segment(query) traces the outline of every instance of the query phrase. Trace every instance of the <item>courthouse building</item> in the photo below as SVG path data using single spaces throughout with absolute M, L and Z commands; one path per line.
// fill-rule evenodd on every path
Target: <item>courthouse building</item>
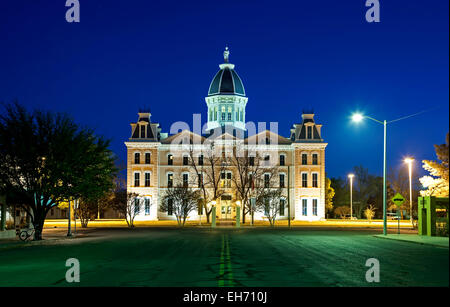
M 205 152 L 211 154 L 211 143 L 221 153 L 227 152 L 232 154 L 237 147 L 244 150 L 245 154 L 251 151 L 264 161 L 269 161 L 277 174 L 269 179 L 276 182 L 275 187 L 284 189 L 283 198 L 279 203 L 278 219 L 288 219 L 311 221 L 325 219 L 325 149 L 327 145 L 322 138 L 321 124 L 317 124 L 312 111 L 291 110 L 299 113 L 299 123 L 293 124 L 289 136 L 283 137 L 275 131 L 250 131 L 255 125 L 246 122 L 246 104 L 250 103 L 242 81 L 235 69 L 235 65 L 229 62 L 229 52 L 227 47 L 224 53 L 224 63 L 219 65 L 219 70 L 212 80 L 205 100 L 207 109 L 207 122 L 200 131 L 183 130 L 171 135 L 162 132 L 159 124 L 152 121 L 149 110 L 140 110 L 137 122 L 131 123 L 131 136 L 125 144 L 127 148 L 127 190 L 138 194 L 140 207 L 136 220 L 164 220 L 176 219 L 170 206 L 165 210 L 161 210 L 162 198 L 167 189 L 180 183 L 193 189 L 199 188 L 199 168 L 207 170 L 209 159 L 204 158 Z M 223 162 L 220 170 L 219 197 L 207 205 L 216 205 L 216 215 L 218 219 L 235 219 L 236 208 L 241 202 L 235 185 L 238 174 L 235 163 Z M 189 220 L 205 219 L 204 210 L 193 210 L 189 216 Z M 254 217 L 257 221 L 266 219 L 264 211 L 254 212 Z

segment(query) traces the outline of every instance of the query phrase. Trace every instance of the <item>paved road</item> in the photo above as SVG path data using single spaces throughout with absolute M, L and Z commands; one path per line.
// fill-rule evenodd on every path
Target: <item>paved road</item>
M 81 269 L 81 286 L 375 286 L 449 286 L 449 250 L 444 248 L 375 238 L 373 230 L 325 230 L 301 228 L 296 230 L 276 229 L 249 229 L 237 231 L 233 229 L 148 229 L 140 228 L 131 230 L 117 228 L 90 230 L 76 239 L 60 240 L 47 240 L 42 243 L 13 245 L 0 248 L 0 286 L 74 286 L 65 282 L 65 261 L 69 258 L 79 258 Z M 376 258 L 380 261 L 381 280 L 379 284 L 365 282 L 365 263 L 368 258 Z M 63 234 L 48 230 L 46 236 L 53 239 Z

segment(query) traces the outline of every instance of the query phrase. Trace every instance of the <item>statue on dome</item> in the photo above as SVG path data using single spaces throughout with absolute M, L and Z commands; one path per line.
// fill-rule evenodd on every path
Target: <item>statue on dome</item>
M 230 52 L 228 47 L 227 45 L 223 54 L 224 55 L 224 59 L 225 63 L 228 63 L 229 62 L 229 58 Z

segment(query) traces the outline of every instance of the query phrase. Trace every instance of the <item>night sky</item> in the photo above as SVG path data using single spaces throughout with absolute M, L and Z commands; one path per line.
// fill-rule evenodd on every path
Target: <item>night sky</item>
M 382 154 L 383 126 L 369 120 L 357 126 L 349 121 L 352 112 L 359 111 L 381 120 L 390 120 L 425 110 L 424 114 L 388 125 L 388 167 L 404 167 L 402 159 L 411 154 L 416 160 L 435 159 L 433 144 L 444 143 L 449 124 L 449 0 L 381 0 L 381 22 L 368 24 L 365 20 L 365 0 L 277 1 L 251 0 L 203 1 L 81 0 L 81 23 L 67 23 L 65 19 L 65 0 L 0 0 L 0 101 L 11 102 L 16 99 L 27 107 L 67 112 L 79 123 L 94 128 L 96 132 L 112 139 L 112 149 L 123 162 L 127 157 L 124 143 L 130 136 L 130 122 L 136 121 L 138 108 L 151 108 L 152 121 L 160 123 L 164 132 L 168 132 L 171 124 L 176 121 L 192 122 L 192 113 L 201 113 L 205 121 L 207 108 L 204 100 L 210 83 L 223 59 L 222 53 L 227 43 L 231 51 L 230 61 L 242 79 L 249 99 L 246 110 L 247 121 L 278 121 L 280 134 L 288 137 L 292 124 L 301 122 L 302 109 L 314 108 L 317 122 L 323 124 L 322 135 L 329 144 L 326 153 L 326 171 L 330 177 L 344 176 L 356 165 L 362 164 L 375 174 L 382 175 Z M 417 162 L 415 170 L 424 173 Z

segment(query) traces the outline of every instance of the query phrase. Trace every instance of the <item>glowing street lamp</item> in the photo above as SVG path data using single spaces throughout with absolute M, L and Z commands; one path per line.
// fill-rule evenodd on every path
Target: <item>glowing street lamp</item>
M 354 219 L 352 217 L 352 190 L 353 180 L 354 174 L 349 174 L 348 177 L 350 180 L 350 220 Z
M 412 164 L 414 160 L 413 158 L 407 158 L 403 161 L 408 164 L 409 172 L 409 181 L 410 199 L 410 218 L 411 224 L 413 224 L 412 207 Z
M 384 139 L 383 160 L 383 235 L 387 235 L 387 213 L 386 180 L 386 130 L 387 122 L 386 120 L 382 121 L 377 120 L 368 116 L 363 115 L 359 113 L 354 113 L 352 116 L 352 121 L 356 122 L 356 123 L 360 122 L 365 118 L 371 119 L 372 120 L 383 125 L 384 127 Z
M 354 113 L 352 116 L 352 121 L 357 123 L 361 121 L 366 118 L 376 122 L 384 126 L 384 138 L 383 161 L 383 234 L 387 236 L 387 210 L 386 175 L 386 132 L 387 124 L 395 122 L 415 116 L 425 112 L 426 111 L 422 111 L 417 113 L 402 117 L 388 122 L 385 120 L 381 121 L 360 113 Z

